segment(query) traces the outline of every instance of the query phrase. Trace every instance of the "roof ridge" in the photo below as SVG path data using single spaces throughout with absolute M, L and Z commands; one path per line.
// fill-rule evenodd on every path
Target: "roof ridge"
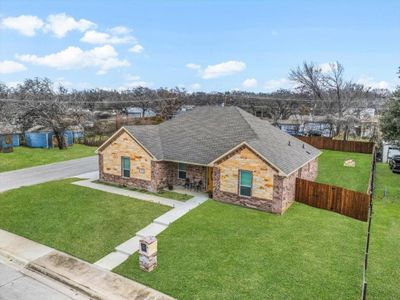
M 164 156 L 163 145 L 161 137 L 160 128 L 160 126 L 159 125 L 161 124 L 156 124 L 158 125 L 153 125 L 156 126 L 158 141 L 159 139 L 160 148 L 160 152 L 162 156 L 162 160 L 163 159 L 165 155 Z
M 237 106 L 234 106 L 235 108 L 239 113 L 241 117 L 251 129 L 254 134 L 256 135 L 258 140 L 260 139 L 260 137 L 259 135 L 252 125 L 248 120 L 243 113 L 247 113 L 250 116 L 254 118 L 258 118 L 254 116 Z

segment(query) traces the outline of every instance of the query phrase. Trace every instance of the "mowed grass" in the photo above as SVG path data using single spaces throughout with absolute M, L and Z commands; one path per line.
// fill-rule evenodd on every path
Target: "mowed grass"
M 172 224 L 158 236 L 158 267 L 154 272 L 147 273 L 140 270 L 138 264 L 138 254 L 133 255 L 123 264 L 116 268 L 114 272 L 143 283 L 179 299 L 359 299 L 362 274 L 363 251 L 366 223 L 361 222 L 338 214 L 296 203 L 282 216 L 271 214 L 209 200 Z
M 149 224 L 156 218 L 170 209 L 169 207 L 78 186 L 70 184 L 75 179 L 66 179 L 18 189 L 0 193 L 0 228 L 73 255 L 89 262 L 94 262 L 113 251 L 114 247 L 134 236 L 136 232 Z
M 378 163 L 376 173 L 376 187 L 374 195 L 373 212 L 373 216 L 371 226 L 371 236 L 368 268 L 367 272 L 368 294 L 368 299 L 400 299 L 400 196 L 400 174 L 393 174 L 389 169 L 387 164 Z
M 319 163 L 317 182 L 334 185 L 361 192 L 367 192 L 372 154 L 345 152 L 328 150 L 324 150 L 318 161 Z M 344 167 L 344 161 L 351 159 L 355 161 L 355 167 Z
M 96 147 L 91 147 L 79 144 L 74 144 L 73 146 L 61 151 L 57 148 L 46 149 L 23 147 L 15 147 L 13 153 L 0 153 L 0 172 L 10 171 L 13 170 L 30 167 L 73 159 L 96 155 L 95 154 Z

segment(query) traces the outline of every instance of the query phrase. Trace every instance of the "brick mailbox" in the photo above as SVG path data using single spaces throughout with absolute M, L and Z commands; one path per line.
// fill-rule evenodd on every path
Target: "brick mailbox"
M 149 236 L 140 240 L 139 245 L 139 265 L 141 270 L 148 272 L 150 272 L 156 268 L 157 264 L 157 239 L 153 236 Z

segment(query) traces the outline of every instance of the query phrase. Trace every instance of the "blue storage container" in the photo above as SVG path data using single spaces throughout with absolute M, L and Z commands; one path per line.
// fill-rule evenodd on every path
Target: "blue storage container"
M 34 148 L 47 148 L 52 147 L 52 133 L 48 132 L 26 132 L 25 135 L 26 146 Z
M 13 134 L 12 140 L 13 144 L 13 147 L 17 147 L 20 146 L 20 138 L 19 134 Z

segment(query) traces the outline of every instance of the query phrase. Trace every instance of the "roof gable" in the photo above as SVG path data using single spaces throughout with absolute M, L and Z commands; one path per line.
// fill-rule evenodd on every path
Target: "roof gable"
M 130 137 L 147 152 L 151 157 L 155 158 L 155 157 L 143 144 L 128 131 L 125 127 L 122 127 L 117 131 L 108 139 L 98 148 L 96 149 L 95 153 L 99 153 L 105 149 L 106 148 L 123 133 L 126 133 Z

